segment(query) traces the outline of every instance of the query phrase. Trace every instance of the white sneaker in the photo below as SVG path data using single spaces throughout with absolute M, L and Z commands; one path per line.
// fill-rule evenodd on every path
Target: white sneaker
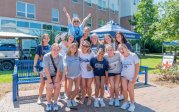
M 129 107 L 129 103 L 128 102 L 124 102 L 121 107 L 121 109 L 125 109 L 124 110 L 128 108 Z
M 114 99 L 112 98 L 110 98 L 109 105 L 112 106 L 114 102 Z
M 120 102 L 122 100 L 124 100 L 124 96 L 122 95 L 120 95 L 119 98 Z
M 78 105 L 75 100 L 71 100 L 72 104 L 72 106 L 77 106 Z
M 42 102 L 42 98 L 39 96 L 37 100 L 37 104 L 39 104 L 39 106 Z
M 105 107 L 106 106 L 103 100 L 104 99 L 100 99 L 100 103 L 101 107 Z
M 99 107 L 99 102 L 96 98 L 94 102 L 94 107 Z
M 56 103 L 53 104 L 53 109 L 54 111 L 58 111 L 59 107 L 58 109 L 58 104 Z
M 129 109 L 128 107 L 128 111 L 133 112 L 134 112 L 135 108 L 135 107 L 134 103 L 131 103 Z
M 115 99 L 114 102 L 114 104 L 116 107 L 120 106 L 120 103 L 118 99 Z
M 46 109 L 46 111 L 51 111 L 52 109 L 52 105 L 51 104 L 47 104 Z
M 67 107 L 72 107 L 72 103 L 71 100 L 67 100 Z

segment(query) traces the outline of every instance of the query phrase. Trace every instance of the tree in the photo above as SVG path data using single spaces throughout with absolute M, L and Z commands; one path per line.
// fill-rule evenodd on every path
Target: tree
M 135 26 L 135 29 L 134 30 L 142 35 L 141 44 L 142 42 L 142 49 L 144 49 L 144 52 L 143 52 L 145 55 L 145 50 L 146 46 L 151 46 L 153 42 L 151 37 L 153 37 L 155 29 L 155 27 L 152 27 L 153 23 L 155 23 L 157 21 L 158 15 L 158 8 L 153 2 L 153 0 L 141 0 L 138 4 L 137 9 L 137 11 L 134 15 L 133 19 L 129 20 L 130 24 Z
M 163 3 L 159 3 L 160 15 L 159 21 L 154 24 L 153 27 L 155 27 L 156 31 L 155 30 L 155 35 L 153 35 L 153 38 L 165 41 L 178 40 L 179 40 L 179 0 L 169 0 Z

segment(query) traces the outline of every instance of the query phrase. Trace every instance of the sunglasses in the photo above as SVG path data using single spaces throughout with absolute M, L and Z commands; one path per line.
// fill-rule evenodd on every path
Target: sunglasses
M 73 23 L 78 23 L 80 21 L 76 20 L 78 21 L 73 21 Z
M 84 47 L 89 48 L 91 46 L 85 45 L 81 45 Z

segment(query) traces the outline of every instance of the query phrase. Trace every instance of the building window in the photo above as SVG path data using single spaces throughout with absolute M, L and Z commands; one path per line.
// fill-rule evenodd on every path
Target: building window
M 76 17 L 78 17 L 78 14 L 77 13 L 73 13 L 73 18 Z
M 31 4 L 23 2 L 18 1 L 16 4 L 16 15 L 19 17 L 21 17 L 33 19 L 35 18 L 35 9 L 36 11 L 35 6 L 34 4 Z
M 87 0 L 87 4 L 88 6 L 92 6 L 92 0 Z
M 55 22 L 59 22 L 59 10 L 58 9 L 54 9 L 53 7 L 52 12 L 52 21 Z
M 17 21 L 17 27 L 25 27 L 29 28 L 29 22 L 19 21 Z
M 61 27 L 61 31 L 67 32 L 68 30 L 69 29 L 65 27 Z
M 111 9 L 114 14 L 115 12 L 115 5 L 113 4 L 111 4 Z
M 87 22 L 87 26 L 92 27 L 92 17 L 90 17 Z
M 61 29 L 61 27 L 59 26 L 53 26 L 53 30 L 58 31 L 62 30 Z
M 106 1 L 102 0 L 98 0 L 98 5 L 99 3 L 98 7 L 99 9 L 104 10 L 106 9 Z
M 106 21 L 103 19 L 99 19 L 98 22 L 98 27 L 100 27 L 106 24 Z
M 30 28 L 42 29 L 41 28 L 41 24 L 35 23 L 30 23 Z
M 78 0 L 71 0 L 76 3 L 80 1 Z
M 49 25 L 43 24 L 43 29 L 50 30 L 52 30 L 52 25 Z
M 14 27 L 15 29 L 16 25 L 16 21 L 12 20 L 6 20 L 2 19 L 1 22 L 1 27 Z

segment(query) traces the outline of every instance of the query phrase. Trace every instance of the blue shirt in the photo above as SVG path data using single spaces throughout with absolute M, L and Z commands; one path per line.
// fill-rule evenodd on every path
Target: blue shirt
M 103 58 L 103 60 L 102 61 L 98 61 L 96 56 L 94 59 L 93 57 L 90 61 L 90 65 L 92 66 L 94 74 L 94 76 L 105 76 L 105 71 L 108 71 L 109 65 L 109 64 L 107 60 Z
M 69 30 L 69 34 L 72 34 L 75 38 L 75 42 L 79 37 L 80 39 L 83 35 L 83 31 L 84 27 L 82 24 L 78 27 L 76 27 L 71 24 L 68 25 Z
M 42 45 L 38 45 L 36 49 L 36 53 L 35 54 L 38 54 L 38 55 L 43 57 L 46 53 L 50 52 L 50 45 L 47 45 L 47 46 L 43 46 L 43 49 L 42 49 Z M 43 51 L 42 51 L 43 50 Z

